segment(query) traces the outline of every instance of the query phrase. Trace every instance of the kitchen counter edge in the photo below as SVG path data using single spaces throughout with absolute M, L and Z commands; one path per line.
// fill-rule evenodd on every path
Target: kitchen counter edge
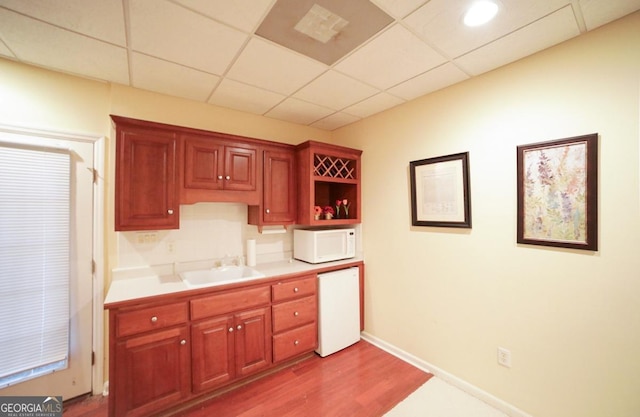
M 188 288 L 177 274 L 142 276 L 137 278 L 113 280 L 110 286 L 104 301 L 104 310 L 140 305 L 142 303 L 160 301 L 164 298 L 171 299 L 178 295 L 183 296 L 190 296 L 224 290 L 244 287 L 280 279 L 284 279 L 306 273 L 323 273 L 363 265 L 364 263 L 363 257 L 359 256 L 349 259 L 319 264 L 311 264 L 296 260 L 275 262 L 256 265 L 254 268 L 266 276 L 242 282 L 219 285 L 214 285 L 197 288 Z

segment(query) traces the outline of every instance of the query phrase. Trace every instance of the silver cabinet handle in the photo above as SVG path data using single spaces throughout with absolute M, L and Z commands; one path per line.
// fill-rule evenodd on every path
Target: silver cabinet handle
M 224 178 L 227 180 L 230 180 L 231 177 L 228 175 Z
M 299 343 L 298 339 L 297 341 L 296 339 L 294 342 L 294 346 L 295 344 L 297 346 Z
M 270 213 L 270 209 L 267 209 L 265 210 L 268 215 Z
M 296 293 L 300 291 L 299 290 L 298 287 L 296 287 L 292 290 Z
M 294 314 L 294 316 L 297 316 L 295 317 L 299 316 L 299 312 L 295 311 Z
M 223 178 L 222 174 L 221 176 L 220 174 L 218 177 L 219 180 L 222 180 Z
M 156 316 L 152 316 L 154 317 L 151 317 L 150 321 L 152 322 L 150 323 L 155 323 L 159 320 L 158 319 Z
M 242 325 L 238 325 L 237 328 L 237 330 L 241 330 L 242 329 Z
M 234 329 L 235 328 L 231 327 L 228 329 L 228 333 L 229 331 L 230 333 L 234 331 Z
M 172 209 L 168 209 L 167 213 L 170 215 L 172 215 L 174 212 L 174 210 Z
M 186 340 L 182 339 L 184 340 L 181 340 L 180 344 L 182 345 L 186 345 Z

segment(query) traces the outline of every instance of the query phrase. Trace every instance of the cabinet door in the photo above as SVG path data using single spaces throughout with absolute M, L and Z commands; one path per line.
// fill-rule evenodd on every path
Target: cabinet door
M 228 190 L 243 191 L 252 191 L 256 190 L 256 186 L 257 148 L 242 147 L 234 146 L 225 146 L 225 164 L 224 189 Z
M 117 126 L 116 166 L 115 209 L 115 230 L 175 229 L 179 227 L 179 212 L 177 179 L 177 142 L 174 134 L 166 131 Z
M 189 376 L 190 364 L 190 353 L 187 341 L 188 330 L 186 326 L 160 331 L 141 336 L 135 337 L 118 343 L 116 347 L 116 368 L 115 412 L 115 416 L 146 416 L 153 412 L 172 405 L 189 396 L 190 392 Z
M 264 223 L 274 223 L 278 224 L 294 222 L 296 217 L 296 203 L 295 174 L 294 167 L 295 155 L 293 152 L 265 150 L 264 155 L 264 169 L 263 212 Z
M 235 330 L 233 316 L 225 316 L 192 325 L 192 386 L 194 392 L 200 392 L 221 386 L 232 380 L 235 376 L 234 357 L 234 336 Z
M 271 364 L 271 356 L 270 329 L 271 323 L 270 308 L 266 307 L 236 314 L 235 316 L 236 330 L 235 334 L 236 348 L 235 347 L 237 377 L 245 376 L 266 368 Z
M 224 185 L 223 170 L 224 160 L 224 146 L 216 141 L 185 136 L 184 138 L 185 154 L 184 181 L 184 187 L 198 189 L 221 190 Z

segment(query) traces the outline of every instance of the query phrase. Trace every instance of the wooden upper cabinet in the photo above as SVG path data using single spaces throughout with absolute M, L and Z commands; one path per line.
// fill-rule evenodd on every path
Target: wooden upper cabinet
M 224 161 L 224 145 L 210 140 L 191 137 L 186 137 L 184 140 L 184 188 L 198 189 L 219 190 L 223 189 Z
M 259 198 L 258 181 L 261 177 L 258 172 L 261 165 L 258 161 L 258 147 L 250 142 L 233 141 L 226 138 L 231 136 L 211 133 L 210 135 L 182 134 L 181 138 L 184 149 L 184 156 L 183 183 L 181 189 L 181 201 L 186 204 L 209 201 L 232 202 L 245 202 L 249 204 L 257 204 Z
M 297 181 L 298 199 L 297 220 L 298 224 L 319 226 L 355 224 L 361 222 L 361 150 L 312 141 L 308 141 L 296 146 L 297 164 Z M 336 200 L 342 201 L 346 199 L 348 203 L 347 211 L 340 205 L 339 211 L 331 220 L 327 220 L 322 216 L 316 220 L 314 206 L 324 207 L 329 206 L 336 212 Z
M 225 146 L 225 162 L 224 189 L 240 191 L 254 191 L 258 188 L 256 187 L 257 177 L 257 156 L 258 150 L 254 147 L 235 145 L 237 146 Z
M 148 128 L 134 123 L 129 123 L 129 119 L 112 116 L 116 130 L 116 147 L 115 230 L 119 231 L 136 230 L 177 229 L 179 225 L 179 206 L 177 180 L 178 174 L 177 170 L 178 146 L 176 134 L 169 131 Z
M 263 180 L 261 205 L 249 207 L 249 223 L 261 227 L 265 225 L 288 225 L 296 222 L 296 209 L 297 191 L 295 185 L 295 154 L 292 148 L 282 148 L 265 148 L 263 152 Z
M 322 226 L 360 223 L 361 167 L 360 157 L 363 151 L 314 141 L 308 141 L 296 146 L 264 140 L 134 119 L 111 115 L 116 127 L 115 231 L 171 229 L 179 228 L 179 205 L 203 202 L 234 202 L 248 204 L 248 223 L 259 226 L 296 224 Z M 341 207 L 339 213 L 331 220 L 314 217 L 314 206 L 330 206 L 335 210 L 336 200 L 346 200 L 349 205 L 348 212 Z

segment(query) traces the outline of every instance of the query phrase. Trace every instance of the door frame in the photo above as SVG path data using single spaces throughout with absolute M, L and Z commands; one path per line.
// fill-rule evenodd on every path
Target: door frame
M 104 248 L 105 226 L 104 220 L 105 154 L 105 135 L 79 133 L 59 130 L 41 129 L 0 123 L 0 132 L 17 135 L 24 135 L 61 140 L 93 143 L 93 166 L 94 172 L 93 195 L 93 241 L 92 246 L 93 256 L 92 310 L 93 314 L 92 349 L 94 359 L 92 365 L 92 379 L 91 388 L 94 395 L 103 394 L 104 376 L 104 275 L 105 259 Z

